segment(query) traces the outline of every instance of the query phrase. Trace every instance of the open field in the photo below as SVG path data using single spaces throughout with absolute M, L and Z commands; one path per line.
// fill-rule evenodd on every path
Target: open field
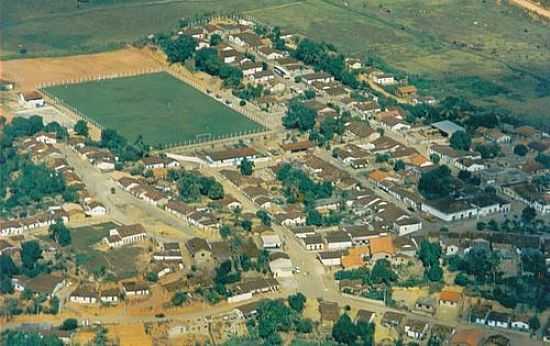
M 369 55 L 380 57 L 390 66 L 408 72 L 409 77 L 429 93 L 439 97 L 450 95 L 463 95 L 469 99 L 490 106 L 502 107 L 520 114 L 527 114 L 531 119 L 542 121 L 545 115 L 541 110 L 550 108 L 550 24 L 534 20 L 528 14 L 517 7 L 497 4 L 493 1 L 456 0 L 376 0 L 372 1 L 352 0 L 308 0 L 290 7 L 253 12 L 254 16 L 265 22 L 279 25 L 317 39 L 333 43 L 342 51 L 362 57 Z
M 133 277 L 137 272 L 138 257 L 143 254 L 143 249 L 136 247 L 125 247 L 117 249 L 112 249 L 107 252 L 99 251 L 94 248 L 103 238 L 108 235 L 109 230 L 117 225 L 111 222 L 107 223 L 90 226 L 81 227 L 72 229 L 72 248 L 76 254 L 77 262 L 89 272 L 98 272 L 102 266 L 109 271 L 113 272 L 117 279 L 123 279 Z
M 146 143 L 153 145 L 169 145 L 191 140 L 215 138 L 221 136 L 235 134 L 240 132 L 261 130 L 261 126 L 237 112 L 166 73 L 154 73 L 145 75 L 49 87 L 45 89 L 50 95 L 57 97 L 106 128 L 116 129 L 132 143 L 140 134 Z
M 21 90 L 28 90 L 36 88 L 39 84 L 50 83 L 58 84 L 68 80 L 76 80 L 87 77 L 94 77 L 102 75 L 109 75 L 125 73 L 133 73 L 137 71 L 156 69 L 161 67 L 160 63 L 147 54 L 138 49 L 129 48 L 109 52 L 85 55 L 81 55 L 56 58 L 45 58 L 23 59 L 11 60 L 2 62 L 3 68 L 0 70 L 1 78 L 16 82 L 16 87 Z
M 0 58 L 19 58 L 27 56 L 52 56 L 88 53 L 119 48 L 126 43 L 144 37 L 149 34 L 172 29 L 177 25 L 179 19 L 205 13 L 240 11 L 279 5 L 295 2 L 297 0 L 230 0 L 230 7 L 227 0 L 91 0 L 76 7 L 76 1 L 66 0 L 19 0 L 15 1 L 0 1 Z M 21 54 L 21 49 L 25 49 L 25 54 Z

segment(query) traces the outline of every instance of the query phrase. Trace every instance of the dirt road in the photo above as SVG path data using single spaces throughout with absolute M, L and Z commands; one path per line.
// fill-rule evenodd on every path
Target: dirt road
M 510 2 L 514 5 L 518 6 L 547 19 L 550 19 L 550 10 L 546 9 L 540 5 L 528 0 L 510 0 Z

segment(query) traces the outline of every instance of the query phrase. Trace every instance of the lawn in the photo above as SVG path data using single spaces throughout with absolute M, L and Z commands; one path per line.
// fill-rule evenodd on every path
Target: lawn
M 91 226 L 87 226 L 71 229 L 72 241 L 72 248 L 75 253 L 77 263 L 89 273 L 99 272 L 102 267 L 113 273 L 118 280 L 132 277 L 136 275 L 138 271 L 137 265 L 139 256 L 143 253 L 143 249 L 138 247 L 124 247 L 117 249 L 112 249 L 107 252 L 96 250 L 94 246 L 101 242 L 104 237 L 108 235 L 109 230 L 117 226 L 116 224 L 110 222 Z
M 146 143 L 154 146 L 175 144 L 198 139 L 210 139 L 242 132 L 261 130 L 261 126 L 237 112 L 166 73 L 156 73 L 140 76 L 89 82 L 73 85 L 50 87 L 46 89 L 48 93 L 57 97 L 106 128 L 116 129 L 132 143 L 141 135 Z

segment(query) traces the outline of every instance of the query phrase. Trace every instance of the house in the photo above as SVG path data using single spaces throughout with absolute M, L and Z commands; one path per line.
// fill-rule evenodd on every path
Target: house
M 260 47 L 258 50 L 258 54 L 262 57 L 268 60 L 275 60 L 280 59 L 285 57 L 284 53 L 275 49 L 268 47 Z
M 344 252 L 340 250 L 336 250 L 338 251 L 327 251 L 319 252 L 318 257 L 322 264 L 326 266 L 340 266 L 341 264 L 341 259 L 344 254 Z
M 44 144 L 56 144 L 57 142 L 57 138 L 55 133 L 41 131 L 40 133 L 35 134 L 34 138 L 36 142 Z
M 396 84 L 396 81 L 393 75 L 389 74 L 385 74 L 383 73 L 381 74 L 374 74 L 372 78 L 373 81 L 377 84 L 384 86 Z
M 104 304 L 117 304 L 120 300 L 121 293 L 119 288 L 117 287 L 114 287 L 110 288 L 102 289 L 100 293 L 100 301 Z
M 522 331 L 529 331 L 530 327 L 529 325 L 529 321 L 530 319 L 528 315 L 514 315 L 511 320 L 511 328 L 514 329 Z
M 374 320 L 376 314 L 373 312 L 361 309 L 359 309 L 355 318 L 355 323 L 362 322 L 368 323 L 372 323 Z
M 329 83 L 334 81 L 334 77 L 331 75 L 325 72 L 313 72 L 315 73 L 310 73 L 302 75 L 301 78 L 306 84 L 311 85 L 315 82 Z
M 453 307 L 457 307 L 461 304 L 462 300 L 462 295 L 461 293 L 444 289 L 444 290 L 440 292 L 439 299 L 439 306 Z
M 49 273 L 45 274 L 41 274 L 33 278 L 23 278 L 17 277 L 12 278 L 12 283 L 15 291 L 21 292 L 26 289 L 36 294 L 41 294 L 49 298 L 56 296 L 59 291 L 66 286 L 66 281 L 63 276 L 59 273 Z
M 340 315 L 340 308 L 338 304 L 339 303 L 333 302 L 321 301 L 319 304 L 319 311 L 321 319 L 321 323 L 334 323 L 339 319 Z
M 81 284 L 72 292 L 69 298 L 70 302 L 81 304 L 95 304 L 99 301 L 99 297 L 96 288 L 89 284 Z
M 286 213 L 280 213 L 275 215 L 275 219 L 283 226 L 290 227 L 301 226 L 305 225 L 306 221 L 306 216 L 304 212 L 298 211 L 289 211 Z
M 275 79 L 275 74 L 270 70 L 263 70 L 258 72 L 257 72 L 249 76 L 250 80 L 257 84 L 260 83 L 266 83 L 274 79 Z
M 186 247 L 192 257 L 195 264 L 200 265 L 209 264 L 212 260 L 212 253 L 210 245 L 205 239 L 194 237 L 186 242 Z
M 180 167 L 180 163 L 176 160 L 167 157 L 155 156 L 148 156 L 150 157 L 146 157 L 142 160 L 145 169 L 150 169 L 171 168 L 176 168 Z
M 107 211 L 105 207 L 100 203 L 96 201 L 92 201 L 92 202 L 86 204 L 85 207 L 85 211 L 86 215 L 91 216 L 102 216 L 106 215 Z
M 163 251 L 153 252 L 153 259 L 156 261 L 181 261 L 183 259 L 179 243 L 175 242 L 168 243 L 163 243 Z
M 405 85 L 397 88 L 397 93 L 396 91 L 397 96 L 405 98 L 410 98 L 416 96 L 417 92 L 417 88 L 414 86 L 409 85 Z
M 194 209 L 181 201 L 169 200 L 164 207 L 165 210 L 179 218 L 183 219 L 187 221 L 187 216 L 192 213 Z
M 269 266 L 272 273 L 275 278 L 290 277 L 293 275 L 293 266 L 292 262 L 290 258 L 286 253 L 282 252 L 275 252 L 270 255 L 270 259 Z
M 460 126 L 453 122 L 448 120 L 444 120 L 442 121 L 436 122 L 431 124 L 431 127 L 436 129 L 442 134 L 445 136 L 450 138 L 455 132 L 460 132 L 458 131 L 466 132 L 465 128 L 461 126 Z
M 326 234 L 325 237 L 326 247 L 328 251 L 341 250 L 346 249 L 352 247 L 352 240 L 349 234 L 345 232 L 341 231 L 331 232 Z
M 421 207 L 422 211 L 430 214 L 442 220 L 449 222 L 474 218 L 478 215 L 478 208 L 466 200 L 457 200 L 449 198 L 430 201 L 424 201 Z
M 190 224 L 199 228 L 203 230 L 209 230 L 218 229 L 220 226 L 220 222 L 217 215 L 207 210 L 198 210 L 193 212 L 187 216 L 187 220 Z
M 133 297 L 146 296 L 150 294 L 150 290 L 149 285 L 144 282 L 136 281 L 125 281 L 127 282 L 122 282 L 122 290 L 125 296 L 128 297 Z
M 479 329 L 463 329 L 457 331 L 452 337 L 450 341 L 450 346 L 477 346 L 482 345 L 485 336 L 485 332 Z
M 381 321 L 382 325 L 383 325 L 388 328 L 398 328 L 406 317 L 405 314 L 395 312 L 391 311 L 388 311 L 384 313 L 384 314 Z
M 485 325 L 487 321 L 487 317 L 489 313 L 491 310 L 491 306 L 487 305 L 475 305 L 471 307 L 470 314 L 470 322 L 474 323 L 479 324 Z
M 429 328 L 429 326 L 428 322 L 418 320 L 410 319 L 405 323 L 404 328 L 405 332 L 407 336 L 413 339 L 418 340 L 423 340 L 427 335 Z
M 309 150 L 309 149 L 314 147 L 314 145 L 311 141 L 307 140 L 302 140 L 304 141 L 300 141 L 291 143 L 281 144 L 280 146 L 283 150 L 288 151 L 292 153 L 295 153 Z
M 241 33 L 233 34 L 229 36 L 229 41 L 239 46 L 244 47 L 256 48 L 261 46 L 262 42 L 260 37 L 254 33 L 250 32 L 243 32 Z
M 389 259 L 394 256 L 396 252 L 395 249 L 392 237 L 390 236 L 383 236 L 381 237 L 374 238 L 369 241 L 370 253 L 372 261 L 376 261 L 380 259 Z
M 394 220 L 393 227 L 394 231 L 400 236 L 401 236 L 419 231 L 422 229 L 422 223 L 420 220 L 409 215 L 401 215 Z
M 255 295 L 261 293 L 274 292 L 279 289 L 279 284 L 276 279 L 268 278 L 267 279 L 261 278 L 255 278 L 253 279 L 244 280 L 238 283 L 231 287 L 232 294 L 234 295 L 226 299 L 230 303 L 234 303 L 250 299 Z
M 322 251 L 324 248 L 324 243 L 323 239 L 320 235 L 314 234 L 312 235 L 306 235 L 305 237 L 301 238 L 306 249 L 310 251 Z
M 273 234 L 262 234 L 261 237 L 262 245 L 264 249 L 280 249 L 282 246 L 282 242 L 280 238 L 277 234 L 271 233 Z
M 247 77 L 255 74 L 262 71 L 263 69 L 263 64 L 259 62 L 247 61 L 246 61 L 240 65 L 240 68 L 243 74 L 243 76 Z
M 136 242 L 145 240 L 147 238 L 147 234 L 144 227 L 139 224 L 134 224 L 132 225 L 123 225 L 109 231 L 109 236 L 104 238 L 105 241 L 110 248 L 116 248 L 132 244 Z
M 499 130 L 499 129 L 494 128 L 492 129 L 488 129 L 488 130 L 484 132 L 484 137 L 493 142 L 499 144 L 507 144 L 511 142 L 511 137 L 508 135 Z
M 341 257 L 341 264 L 344 269 L 350 269 L 362 267 L 365 263 L 365 258 L 369 258 L 370 250 L 368 246 L 360 246 L 349 249 L 346 254 Z
M 486 324 L 491 327 L 506 328 L 506 329 L 511 327 L 510 326 L 511 318 L 509 314 L 494 311 L 490 311 L 487 315 L 486 320 Z
M 45 101 L 42 95 L 37 91 L 32 91 L 28 92 L 24 92 L 20 94 L 20 100 L 23 104 L 25 106 L 29 108 L 36 108 L 45 106 Z
M 436 310 L 436 302 L 433 298 L 429 297 L 420 297 L 416 300 L 415 304 L 415 308 L 417 311 L 426 313 L 431 314 L 435 314 Z
M 211 166 L 217 167 L 226 166 L 238 166 L 243 159 L 253 160 L 256 159 L 256 150 L 250 147 L 243 147 L 239 148 L 231 148 L 224 150 L 210 153 L 206 154 L 206 158 L 208 162 Z
M 236 62 L 237 58 L 241 56 L 241 54 L 235 50 L 231 48 L 232 49 L 223 50 L 219 50 L 218 53 L 219 57 L 225 62 L 223 63 L 230 64 Z
M 12 255 L 19 251 L 19 249 L 18 247 L 3 239 L 0 239 L 0 255 Z
M 360 59 L 356 58 L 346 58 L 345 61 L 347 68 L 351 70 L 357 70 L 362 68 L 363 66 Z

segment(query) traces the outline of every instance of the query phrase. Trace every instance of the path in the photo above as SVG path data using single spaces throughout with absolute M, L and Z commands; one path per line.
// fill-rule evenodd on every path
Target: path
M 550 19 L 550 10 L 528 0 L 510 0 L 510 2 L 514 5 L 518 6 L 530 12 L 534 13 L 547 19 Z

